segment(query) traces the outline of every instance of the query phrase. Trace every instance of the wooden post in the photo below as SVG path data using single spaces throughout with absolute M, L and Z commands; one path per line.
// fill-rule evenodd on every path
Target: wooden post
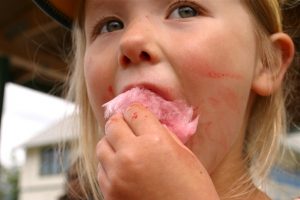
M 4 56 L 0 56 L 0 128 L 1 126 L 1 122 L 3 106 L 4 94 L 4 88 L 6 83 L 12 79 L 11 77 L 10 68 L 10 63 L 8 58 Z M 1 134 L 0 136 L 1 138 Z

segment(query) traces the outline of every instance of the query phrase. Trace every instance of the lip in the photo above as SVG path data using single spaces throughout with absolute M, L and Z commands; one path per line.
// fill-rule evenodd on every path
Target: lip
M 155 93 L 164 99 L 168 101 L 175 101 L 173 100 L 177 99 L 175 95 L 172 91 L 175 91 L 170 88 L 166 87 L 165 87 L 150 83 L 134 83 L 136 84 L 131 84 L 124 87 L 121 91 L 121 93 L 123 93 L 131 89 L 136 87 L 140 88 L 144 88 L 149 90 Z

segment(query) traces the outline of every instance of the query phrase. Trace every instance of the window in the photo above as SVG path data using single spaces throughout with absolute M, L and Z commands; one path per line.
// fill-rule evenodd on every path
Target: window
M 69 165 L 68 159 L 69 155 L 69 149 L 67 148 L 65 148 L 63 154 L 60 153 L 57 147 L 46 147 L 42 149 L 41 154 L 41 161 L 40 174 L 43 175 L 54 175 L 64 172 L 62 171 L 66 171 L 62 169 L 67 169 Z

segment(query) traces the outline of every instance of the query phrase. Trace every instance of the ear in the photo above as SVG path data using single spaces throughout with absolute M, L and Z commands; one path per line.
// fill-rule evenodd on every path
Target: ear
M 278 59 L 277 66 L 272 66 L 268 67 L 264 66 L 260 59 L 256 67 L 254 78 L 252 85 L 252 90 L 259 95 L 264 96 L 268 96 L 275 92 L 280 86 L 283 80 L 285 74 L 294 57 L 294 45 L 292 39 L 285 33 L 280 32 L 272 35 L 270 37 L 271 42 L 277 53 Z

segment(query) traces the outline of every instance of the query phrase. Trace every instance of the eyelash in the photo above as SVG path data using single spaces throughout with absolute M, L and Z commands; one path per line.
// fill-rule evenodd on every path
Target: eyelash
M 169 14 L 165 17 L 169 17 L 172 12 L 176 9 L 182 6 L 189 6 L 196 10 L 197 11 L 199 15 L 205 13 L 205 11 L 197 2 L 190 0 L 178 0 L 174 2 L 169 6 L 167 14 L 168 13 Z
M 98 24 L 97 22 L 93 29 L 91 36 L 92 39 L 95 39 L 96 36 L 99 35 L 102 29 L 102 27 L 104 27 L 106 23 L 107 23 L 114 20 L 118 21 L 119 19 L 118 17 L 114 17 L 110 16 L 112 17 L 103 17 L 98 20 Z
M 204 14 L 206 14 L 206 12 L 204 8 L 202 7 L 196 2 L 192 0 L 177 0 L 174 2 L 169 6 L 168 5 L 167 14 L 166 18 L 170 16 L 170 15 L 173 11 L 181 6 L 189 6 L 196 10 L 199 14 L 199 15 Z M 119 20 L 118 17 L 104 17 L 99 20 L 98 21 L 93 29 L 91 36 L 92 40 L 93 40 L 100 34 L 102 29 L 101 27 L 104 27 L 107 22 L 114 20 Z

